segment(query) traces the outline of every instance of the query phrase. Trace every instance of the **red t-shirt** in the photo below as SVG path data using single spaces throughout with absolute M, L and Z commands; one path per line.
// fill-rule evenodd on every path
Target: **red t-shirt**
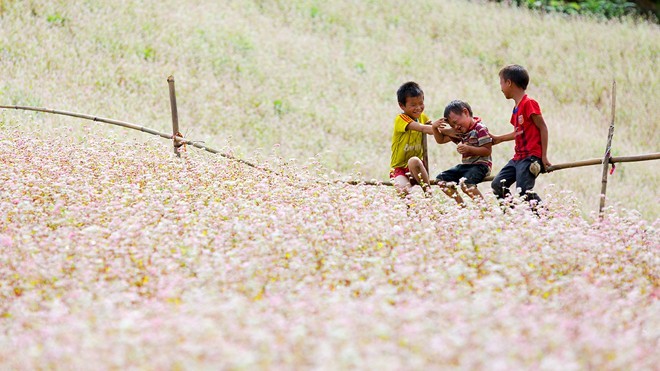
M 542 149 L 540 131 L 537 126 L 533 123 L 531 115 L 541 115 L 541 111 L 538 102 L 524 95 L 518 106 L 514 108 L 510 122 L 514 126 L 515 134 L 515 152 L 513 160 L 521 160 L 530 156 L 535 156 L 541 158 L 542 154 Z

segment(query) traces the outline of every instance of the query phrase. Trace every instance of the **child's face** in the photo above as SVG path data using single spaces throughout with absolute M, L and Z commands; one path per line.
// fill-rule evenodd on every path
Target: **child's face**
M 468 132 L 471 128 L 473 124 L 473 120 L 469 113 L 467 109 L 463 108 L 462 112 L 459 115 L 452 111 L 450 111 L 447 120 L 448 124 L 458 132 L 458 133 L 463 134 Z
M 500 84 L 501 90 L 504 95 L 507 99 L 511 99 L 512 95 L 511 93 L 512 81 L 510 80 L 504 80 L 500 75 Z
M 424 94 L 416 97 L 407 97 L 405 106 L 399 103 L 400 108 L 402 109 L 405 114 L 414 119 L 418 119 L 424 110 Z

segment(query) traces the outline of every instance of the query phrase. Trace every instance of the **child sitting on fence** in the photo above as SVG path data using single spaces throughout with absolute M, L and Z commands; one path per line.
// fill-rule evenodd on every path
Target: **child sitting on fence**
M 491 153 L 492 149 L 492 139 L 489 134 L 487 127 L 482 124 L 480 118 L 474 117 L 470 105 L 466 102 L 459 100 L 454 100 L 447 105 L 444 111 L 444 118 L 433 123 L 433 133 L 437 143 L 446 143 L 450 141 L 457 143 L 457 150 L 462 156 L 462 163 L 442 172 L 437 176 L 438 184 L 446 195 L 455 199 L 459 205 L 463 205 L 463 200 L 456 190 L 456 184 L 460 184 L 463 191 L 473 199 L 484 199 L 477 186 L 490 172 L 492 165 Z M 455 132 L 458 138 L 452 138 L 440 129 L 446 121 Z
M 422 160 L 423 156 L 423 135 L 433 135 L 432 125 L 424 125 L 430 121 L 424 112 L 424 93 L 417 83 L 410 81 L 400 86 L 397 92 L 397 99 L 402 112 L 394 119 L 394 129 L 392 137 L 390 171 L 390 177 L 394 186 L 401 195 L 408 194 L 413 186 L 420 185 L 426 191 L 429 185 L 428 174 Z M 411 173 L 412 179 L 407 175 Z
M 494 145 L 506 141 L 515 140 L 515 152 L 513 157 L 501 170 L 493 180 L 491 184 L 494 194 L 501 200 L 509 196 L 510 192 L 509 188 L 515 180 L 520 196 L 531 202 L 533 207 L 541 201 L 540 197 L 533 191 L 536 177 L 551 165 L 547 157 L 548 135 L 548 130 L 538 103 L 527 96 L 525 92 L 529 82 L 528 72 L 521 65 L 509 65 L 499 72 L 501 91 L 507 99 L 513 99 L 515 104 L 510 121 L 514 128 L 513 132 L 502 135 L 492 135 Z

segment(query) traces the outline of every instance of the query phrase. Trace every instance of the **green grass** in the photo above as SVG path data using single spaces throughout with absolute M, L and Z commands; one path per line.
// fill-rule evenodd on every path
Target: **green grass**
M 323 165 L 342 174 L 387 179 L 392 121 L 398 110 L 394 91 L 406 80 L 417 80 L 426 92 L 427 114 L 438 118 L 447 102 L 455 98 L 467 100 L 495 134 L 509 131 L 508 118 L 512 104 L 499 91 L 497 72 L 504 64 L 517 63 L 527 67 L 532 77 L 528 93 L 539 101 L 550 130 L 549 157 L 553 164 L 603 156 L 611 111 L 611 81 L 617 80 L 616 126 L 613 147 L 616 155 L 658 152 L 658 124 L 660 32 L 657 25 L 627 19 L 607 22 L 548 14 L 542 15 L 493 3 L 420 0 L 413 5 L 394 1 L 234 1 L 212 2 L 147 1 L 114 3 L 92 0 L 80 2 L 35 0 L 30 2 L 2 1 L 0 8 L 0 103 L 44 106 L 129 121 L 168 132 L 171 123 L 166 77 L 175 75 L 181 131 L 218 148 L 230 143 L 235 153 L 250 160 L 258 149 L 268 153 L 276 143 L 283 158 L 296 158 L 300 163 L 316 156 Z M 639 210 L 646 218 L 656 219 L 659 177 L 658 162 L 619 164 L 608 186 L 608 203 Z M 536 185 L 541 194 L 559 188 L 573 191 L 587 213 L 597 208 L 601 168 L 595 167 L 561 171 L 541 177 Z M 2 121 L 28 126 L 43 125 L 44 135 L 65 132 L 83 137 L 85 127 L 73 119 L 8 111 L 0 113 Z M 460 160 L 452 145 L 430 145 L 430 164 L 433 175 Z M 494 148 L 495 172 L 513 155 L 511 143 Z M 95 125 L 94 129 L 123 138 L 141 135 Z

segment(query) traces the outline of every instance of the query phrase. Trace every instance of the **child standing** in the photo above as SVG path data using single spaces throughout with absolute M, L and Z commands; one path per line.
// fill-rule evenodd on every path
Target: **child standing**
M 473 199 L 484 199 L 477 186 L 490 172 L 492 165 L 491 153 L 492 149 L 492 140 L 487 129 L 481 122 L 480 118 L 474 116 L 470 106 L 466 101 L 454 100 L 447 105 L 444 111 L 444 120 L 439 120 L 433 123 L 434 137 L 438 143 L 445 143 L 451 140 L 458 143 L 457 150 L 462 156 L 462 163 L 442 172 L 437 176 L 438 184 L 445 193 L 456 200 L 459 205 L 463 205 L 463 200 L 456 190 L 455 184 L 460 183 L 463 191 Z M 444 121 L 448 123 L 455 132 L 458 139 L 451 138 L 444 131 L 439 130 Z
M 494 193 L 499 199 L 503 199 L 510 194 L 509 188 L 515 180 L 520 196 L 529 201 L 534 201 L 533 206 L 542 200 L 533 190 L 536 178 L 540 172 L 544 172 L 551 164 L 547 157 L 548 131 L 538 103 L 526 95 L 526 91 L 529 81 L 529 76 L 525 68 L 519 65 L 510 65 L 505 67 L 499 72 L 501 91 L 507 99 L 513 99 L 515 104 L 510 121 L 514 128 L 513 132 L 499 136 L 492 135 L 494 145 L 506 141 L 515 140 L 515 150 L 514 157 L 504 166 L 491 183 Z
M 424 93 L 418 84 L 412 81 L 404 84 L 397 90 L 397 99 L 402 112 L 394 119 L 394 129 L 392 137 L 390 174 L 393 184 L 399 193 L 403 195 L 408 194 L 413 186 L 419 183 L 426 191 L 429 184 L 427 171 L 421 159 L 423 155 L 423 148 L 422 143 L 423 135 L 433 134 L 432 125 L 424 125 L 431 120 L 424 113 Z M 407 172 L 411 174 L 413 179 L 408 178 Z

